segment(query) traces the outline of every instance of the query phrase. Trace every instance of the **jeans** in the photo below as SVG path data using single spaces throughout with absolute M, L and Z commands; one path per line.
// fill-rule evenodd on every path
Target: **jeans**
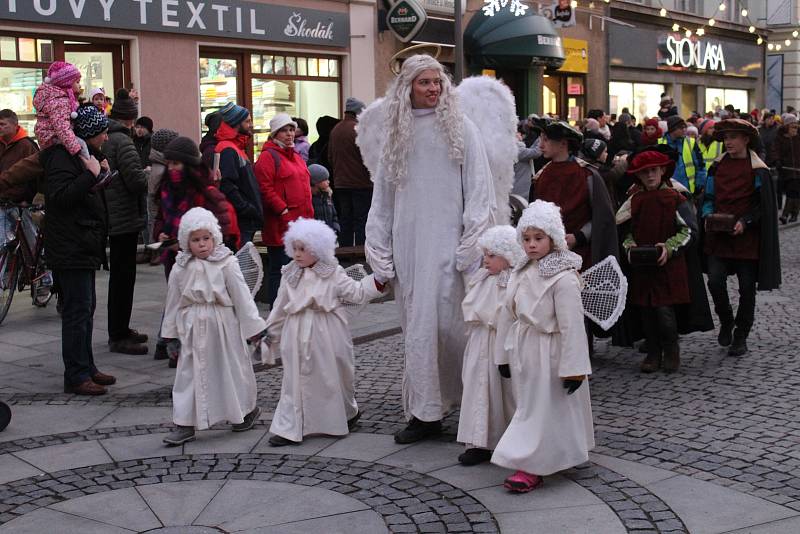
M 56 271 L 61 293 L 61 301 L 63 305 L 62 318 L 62 356 L 65 368 L 64 375 L 65 385 L 80 385 L 98 371 L 94 364 L 92 348 L 93 317 L 96 305 L 95 280 L 95 271 L 87 269 L 63 269 Z
M 280 246 L 267 246 L 268 268 L 268 282 L 269 286 L 268 301 L 271 307 L 277 296 L 281 280 L 281 268 L 292 260 L 285 253 L 284 247 Z
M 714 303 L 715 311 L 724 327 L 735 324 L 737 335 L 746 338 L 753 326 L 756 298 L 756 287 L 758 275 L 758 262 L 754 260 L 741 260 L 721 258 L 714 256 L 708 256 L 708 287 Z M 739 306 L 735 318 L 734 317 L 727 290 L 727 278 L 729 272 L 734 272 L 738 278 L 739 286 Z
M 343 247 L 364 245 L 365 239 L 365 227 L 369 210 L 371 205 L 373 188 L 363 188 L 361 189 L 336 189 L 334 193 L 338 200 L 338 214 L 340 226 L 339 244 Z
M 109 271 L 110 269 L 108 292 L 108 329 L 110 341 L 118 341 L 127 338 L 130 332 L 130 320 L 132 311 L 136 276 L 136 257 L 139 232 L 109 236 Z

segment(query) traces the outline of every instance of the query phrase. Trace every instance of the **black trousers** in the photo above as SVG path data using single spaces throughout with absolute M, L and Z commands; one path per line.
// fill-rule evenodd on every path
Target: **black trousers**
M 642 315 L 642 323 L 648 352 L 659 352 L 672 349 L 678 342 L 677 320 L 673 306 L 661 306 L 657 307 L 647 306 L 643 306 L 640 308 Z
M 343 247 L 364 245 L 365 239 L 365 227 L 369 210 L 371 205 L 373 188 L 360 188 L 358 189 L 335 189 L 335 195 L 338 201 L 338 215 L 340 226 L 339 245 Z
M 281 280 L 281 268 L 292 260 L 285 253 L 284 247 L 280 246 L 267 246 L 268 268 L 268 286 L 269 290 L 268 297 L 268 302 L 271 307 L 277 296 Z
M 715 311 L 723 325 L 736 325 L 737 335 L 746 338 L 753 326 L 756 300 L 756 287 L 758 275 L 758 262 L 754 260 L 740 260 L 721 258 L 714 256 L 708 256 L 708 287 L 714 303 Z M 734 272 L 738 279 L 739 285 L 739 305 L 735 319 L 727 290 L 727 278 L 729 272 Z
M 136 256 L 139 232 L 109 236 L 109 267 L 110 273 L 108 291 L 108 323 L 109 341 L 118 341 L 128 337 L 130 328 L 130 320 L 132 311 L 136 276 Z
M 77 385 L 85 381 L 97 372 L 93 359 L 92 344 L 93 318 L 96 305 L 95 280 L 95 271 L 88 269 L 63 269 L 56 271 L 60 287 L 61 302 L 63 303 L 62 319 L 62 357 L 65 369 L 64 374 L 65 385 Z

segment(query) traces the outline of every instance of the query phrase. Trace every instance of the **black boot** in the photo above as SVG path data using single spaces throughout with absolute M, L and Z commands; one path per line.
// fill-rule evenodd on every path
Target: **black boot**
M 734 333 L 732 343 L 728 351 L 728 356 L 741 356 L 747 353 L 748 349 L 746 341 L 747 339 L 747 333 L 742 333 L 738 328 Z
M 491 450 L 479 448 L 470 448 L 457 457 L 460 463 L 465 466 L 471 466 L 490 461 L 493 451 Z
M 663 363 L 662 368 L 665 373 L 672 373 L 678 370 L 680 363 L 680 350 L 678 345 L 674 344 L 664 349 L 663 354 Z
M 723 347 L 727 347 L 731 345 L 732 339 L 733 328 L 734 324 L 732 320 L 730 322 L 724 321 L 721 322 L 720 329 L 718 336 L 718 344 Z
M 422 421 L 414 417 L 409 423 L 406 428 L 394 434 L 395 442 L 399 444 L 408 444 L 417 442 L 422 440 L 440 435 L 442 431 L 441 421 L 436 421 L 428 422 Z

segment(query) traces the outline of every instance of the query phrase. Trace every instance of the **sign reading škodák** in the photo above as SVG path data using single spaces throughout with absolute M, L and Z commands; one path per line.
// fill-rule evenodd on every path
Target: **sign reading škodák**
M 425 24 L 427 17 L 424 9 L 414 0 L 399 0 L 392 6 L 387 15 L 386 21 L 388 26 L 398 39 L 402 42 L 407 42 L 413 39 L 419 32 Z

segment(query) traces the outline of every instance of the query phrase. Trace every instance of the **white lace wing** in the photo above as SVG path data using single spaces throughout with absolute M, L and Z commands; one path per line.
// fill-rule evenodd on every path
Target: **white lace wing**
M 358 115 L 358 123 L 356 127 L 356 143 L 360 150 L 363 161 L 374 181 L 382 155 L 383 144 L 386 137 L 387 123 L 387 112 L 384 98 L 379 98 L 372 103 Z
M 507 86 L 494 78 L 486 76 L 477 76 L 464 79 L 457 89 L 461 110 L 480 130 L 492 175 L 496 200 L 495 220 L 497 224 L 510 224 L 509 195 L 514 183 L 514 165 L 517 160 L 518 152 L 516 135 L 517 120 L 514 97 Z
M 612 256 L 609 256 L 584 272 L 582 276 L 584 283 L 584 287 L 581 292 L 584 314 L 604 330 L 608 330 L 615 324 L 622 314 L 625 308 L 628 285 L 627 281 L 616 259 Z
M 264 272 L 261 258 L 255 246 L 252 242 L 248 242 L 238 251 L 235 254 L 246 283 L 252 295 L 255 296 L 262 284 Z
M 348 276 L 354 280 L 359 282 L 369 275 L 362 264 L 355 264 L 346 268 L 345 271 Z M 366 303 L 362 304 L 357 304 L 341 300 L 344 310 L 348 317 L 348 320 L 353 319 L 366 305 Z

